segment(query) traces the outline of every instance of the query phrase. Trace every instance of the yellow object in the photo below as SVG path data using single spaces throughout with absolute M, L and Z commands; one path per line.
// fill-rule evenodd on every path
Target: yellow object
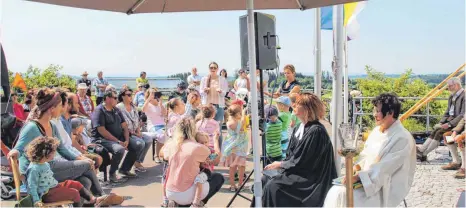
M 366 131 L 368 132 L 364 132 L 362 138 L 363 141 L 365 142 L 368 138 L 370 134 L 370 131 Z
M 250 117 L 249 116 L 245 116 L 245 121 L 242 128 L 245 130 L 248 129 L 250 120 Z
M 16 74 L 13 81 L 12 85 L 13 87 L 17 87 L 21 89 L 23 92 L 27 92 L 27 88 L 25 82 L 19 73 L 16 73 Z
M 465 74 L 465 72 L 460 73 L 462 74 L 457 75 L 461 70 L 465 67 L 466 63 L 465 63 L 459 67 L 456 71 L 451 74 L 438 85 L 434 88 L 426 95 L 413 106 L 402 115 L 400 116 L 399 120 L 402 121 L 406 119 L 430 101 L 441 93 L 446 89 L 448 85 L 446 84 L 448 80 L 449 80 L 456 75 L 459 78 L 463 77 Z

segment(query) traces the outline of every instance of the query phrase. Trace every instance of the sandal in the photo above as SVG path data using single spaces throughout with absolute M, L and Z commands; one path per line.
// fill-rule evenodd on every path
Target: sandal
M 237 188 L 233 186 L 231 186 L 230 189 L 231 192 L 236 192 L 237 190 Z
M 155 157 L 155 161 L 154 159 L 155 163 L 159 164 L 163 162 L 162 161 L 159 157 Z
M 135 171 L 140 172 L 142 173 L 148 171 L 144 168 L 146 167 L 135 167 Z
M 205 206 L 203 202 L 202 201 L 198 203 L 194 203 L 189 207 L 194 208 L 205 208 Z
M 96 207 L 100 207 L 106 204 L 107 202 L 108 204 L 108 199 L 109 195 L 104 195 L 100 197 L 96 197 L 94 205 Z

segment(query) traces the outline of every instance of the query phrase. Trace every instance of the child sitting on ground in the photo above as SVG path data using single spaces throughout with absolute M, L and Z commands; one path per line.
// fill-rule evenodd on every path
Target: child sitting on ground
M 284 159 L 286 156 L 286 152 L 288 148 L 289 141 L 288 130 L 290 126 L 291 115 L 290 111 L 291 103 L 290 97 L 282 96 L 275 100 L 277 104 L 278 109 L 279 113 L 278 116 L 282 123 L 281 135 L 281 139 L 282 155 Z
M 49 163 L 54 157 L 57 148 L 59 144 L 59 140 L 55 138 L 42 136 L 35 139 L 28 145 L 26 155 L 31 162 L 27 169 L 26 173 L 28 192 L 32 197 L 33 201 L 35 207 L 42 207 L 44 206 L 43 202 L 48 203 L 71 200 L 70 201 L 74 201 L 73 206 L 78 207 L 82 207 L 83 205 L 81 197 L 87 200 L 91 204 L 95 204 L 96 207 L 108 199 L 107 195 L 95 198 L 88 189 L 83 187 L 81 183 L 71 180 L 67 180 L 60 183 L 53 177 L 54 174 L 51 169 Z
M 95 148 L 95 144 L 90 143 L 86 143 L 83 138 L 82 134 L 84 130 L 86 123 L 83 119 L 79 118 L 73 118 L 71 121 L 72 133 L 71 137 L 72 141 L 72 146 L 78 150 L 84 156 L 94 161 L 94 165 L 96 173 L 96 175 L 99 171 L 99 168 L 103 162 L 103 158 L 99 155 L 90 152 L 91 149 Z
M 280 161 L 283 159 L 282 152 L 281 144 L 282 138 L 282 123 L 278 116 L 279 115 L 278 110 L 275 106 L 269 104 L 265 106 L 264 111 L 267 119 L 266 120 L 265 135 L 266 133 L 266 149 L 267 159 L 268 159 L 267 163 L 272 163 L 276 161 Z

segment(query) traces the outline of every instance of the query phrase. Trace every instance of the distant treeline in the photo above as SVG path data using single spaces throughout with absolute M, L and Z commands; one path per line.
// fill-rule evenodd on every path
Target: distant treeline
M 446 78 L 450 74 L 419 74 L 421 75 L 412 74 L 411 77 L 413 79 L 418 78 L 426 82 L 429 87 L 435 87 Z M 310 75 L 305 75 L 299 72 L 295 74 L 298 81 L 299 81 L 304 89 L 310 89 L 314 87 L 313 85 L 314 81 L 314 76 Z M 332 73 L 329 71 L 322 71 L 322 89 L 332 89 Z M 179 78 L 185 81 L 190 74 L 189 72 L 185 73 L 180 73 L 168 76 L 168 78 Z M 350 88 L 355 87 L 355 80 L 359 78 L 367 78 L 367 75 L 359 75 L 355 76 L 350 76 Z M 274 81 L 277 77 L 275 72 L 268 71 L 269 75 L 269 83 L 270 87 L 273 87 Z M 281 83 L 285 79 L 283 73 L 281 73 L 276 83 Z M 387 74 L 384 76 L 392 78 L 396 78 L 400 77 L 400 74 Z M 229 75 L 229 77 L 233 77 L 236 79 L 238 76 L 236 70 L 233 75 Z M 464 84 L 464 79 L 462 80 L 463 84 Z

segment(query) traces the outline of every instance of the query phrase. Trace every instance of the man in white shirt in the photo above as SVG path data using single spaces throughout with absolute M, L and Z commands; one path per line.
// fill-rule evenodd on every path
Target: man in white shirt
M 189 87 L 194 86 L 195 89 L 199 92 L 200 92 L 200 86 L 201 78 L 197 73 L 197 68 L 193 67 L 191 71 L 192 72 L 191 75 L 188 76 L 187 80 Z

